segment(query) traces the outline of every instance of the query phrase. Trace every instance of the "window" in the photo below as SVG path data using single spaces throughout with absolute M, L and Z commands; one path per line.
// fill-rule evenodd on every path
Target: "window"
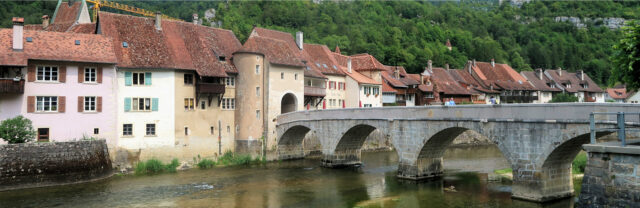
M 297 80 L 298 78 L 298 74 L 296 74 L 298 73 L 294 74 L 294 80 Z
M 132 79 L 133 85 L 145 85 L 145 73 L 132 73 Z
M 373 107 L 372 106 L 372 104 L 364 104 L 364 107 L 369 108 Z
M 188 127 L 184 127 L 184 135 L 187 136 L 189 135 L 189 131 Z
M 222 109 L 228 110 L 232 110 L 235 109 L 235 98 L 223 98 L 222 103 Z
M 363 88 L 364 94 L 370 95 L 368 94 L 371 94 L 371 87 L 367 86 L 364 86 L 364 90 Z
M 38 128 L 38 133 L 37 138 L 38 142 L 48 142 L 49 140 L 49 128 Z
M 434 96 L 433 92 L 426 92 L 425 97 L 426 98 L 434 98 Z
M 225 83 L 227 87 L 231 87 L 235 86 L 235 77 L 228 77 L 226 78 L 225 79 Z
M 256 65 L 255 69 L 255 73 L 258 74 L 260 73 L 260 65 Z
M 588 84 L 584 83 L 586 84 L 580 84 L 583 86 L 581 87 L 585 89 L 588 88 Z
M 256 96 L 259 97 L 260 97 L 260 87 L 256 87 Z
M 563 84 L 565 85 L 565 88 L 571 88 L 571 85 L 567 83 Z
M 132 124 L 123 124 L 123 134 L 121 135 L 126 136 L 131 136 L 132 134 Z
M 195 108 L 195 99 L 193 98 L 185 98 L 184 101 L 184 106 L 185 110 L 194 110 Z
M 99 133 L 99 128 L 94 128 L 93 134 L 96 135 L 100 134 Z
M 260 56 L 256 56 L 256 60 L 259 61 L 260 60 Z
M 90 67 L 86 67 L 84 70 L 84 82 L 87 83 L 95 83 L 96 81 L 96 68 Z
M 214 135 L 214 127 L 212 126 L 210 126 L 210 134 L 213 135 Z
M 84 99 L 84 112 L 95 112 L 96 110 L 96 97 L 92 96 L 85 96 Z
M 230 126 L 227 126 L 227 132 L 230 133 Z
M 193 85 L 194 83 L 193 74 L 184 74 L 184 84 L 187 85 Z
M 372 87 L 373 89 L 373 94 L 375 95 L 379 95 L 379 88 L 377 87 Z
M 155 136 L 156 134 L 156 124 L 146 124 L 146 131 L 145 135 L 148 136 Z
M 281 72 L 281 79 L 284 79 L 284 72 Z
M 201 109 L 204 109 L 202 110 L 206 109 L 206 101 L 201 101 Z
M 256 110 L 256 118 L 259 119 L 260 119 L 260 110 Z
M 223 61 L 222 62 L 226 61 L 226 57 L 224 56 L 220 56 L 218 57 L 219 61 Z
M 57 112 L 58 110 L 58 97 L 52 96 L 37 96 L 36 99 L 36 111 L 39 112 Z
M 54 66 L 38 66 L 37 69 L 37 81 L 54 82 L 58 81 L 58 67 Z
M 132 98 L 132 111 L 151 111 L 151 98 Z

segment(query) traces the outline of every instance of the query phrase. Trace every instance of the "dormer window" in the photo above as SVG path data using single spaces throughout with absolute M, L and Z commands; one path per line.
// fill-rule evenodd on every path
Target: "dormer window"
M 75 45 L 80 45 L 80 40 L 75 40 Z
M 26 37 L 26 42 L 33 42 L 33 38 L 31 37 Z
M 122 42 L 122 47 L 124 48 L 128 48 L 129 44 L 126 42 Z
M 224 56 L 220 56 L 219 55 L 218 60 L 223 62 L 226 61 L 226 57 Z
M 571 88 L 571 85 L 567 83 L 564 84 L 565 88 Z
M 581 87 L 584 89 L 588 88 L 588 84 L 581 84 Z

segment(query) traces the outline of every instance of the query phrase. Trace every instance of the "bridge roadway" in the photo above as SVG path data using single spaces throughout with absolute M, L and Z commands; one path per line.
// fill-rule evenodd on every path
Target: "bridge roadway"
M 473 130 L 483 135 L 496 144 L 513 169 L 512 198 L 541 202 L 568 197 L 574 194 L 571 172 L 572 161 L 580 151 L 582 144 L 589 143 L 589 112 L 640 112 L 640 104 L 588 103 L 563 103 L 561 104 L 523 104 L 402 107 L 364 108 L 300 111 L 283 114 L 277 117 L 278 148 L 277 150 L 279 159 L 290 159 L 305 158 L 302 143 L 306 134 L 313 131 L 320 140 L 323 157 L 322 164 L 326 167 L 338 167 L 359 164 L 361 156 L 360 149 L 369 134 L 377 128 L 389 138 L 399 157 L 397 177 L 405 179 L 416 180 L 438 177 L 443 174 L 443 153 L 456 137 L 466 130 Z M 597 128 L 614 127 L 615 116 L 597 115 L 595 120 L 604 120 L 596 124 Z M 638 122 L 640 118 L 626 118 L 631 122 Z M 610 133 L 597 132 L 597 138 Z

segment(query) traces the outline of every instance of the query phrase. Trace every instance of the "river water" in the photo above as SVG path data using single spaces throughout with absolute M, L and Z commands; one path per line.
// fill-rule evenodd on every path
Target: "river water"
M 444 159 L 446 176 L 441 179 L 418 183 L 396 179 L 395 174 L 398 158 L 395 152 L 362 153 L 363 166 L 358 169 L 329 169 L 320 167 L 320 159 L 309 159 L 268 163 L 264 165 L 216 168 L 207 170 L 192 169 L 172 174 L 164 174 L 152 176 L 117 176 L 97 182 L 63 186 L 30 189 L 6 192 L 0 192 L 0 207 L 195 207 L 366 207 L 572 207 L 574 199 L 568 199 L 548 204 L 537 204 L 510 199 L 511 186 L 509 181 L 497 182 L 487 180 L 488 174 L 495 170 L 509 167 L 496 146 L 451 148 L 446 151 Z M 455 192 L 444 187 L 455 186 Z M 573 183 L 579 186 L 581 180 Z

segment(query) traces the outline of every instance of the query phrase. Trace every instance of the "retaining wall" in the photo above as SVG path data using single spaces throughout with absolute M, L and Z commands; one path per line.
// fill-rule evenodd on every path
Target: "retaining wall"
M 69 184 L 90 181 L 107 177 L 111 175 L 112 171 L 112 166 L 105 140 L 93 140 L 91 141 L 53 142 L 45 143 L 9 144 L 4 145 L 0 145 L 0 191 L 38 187 Z

